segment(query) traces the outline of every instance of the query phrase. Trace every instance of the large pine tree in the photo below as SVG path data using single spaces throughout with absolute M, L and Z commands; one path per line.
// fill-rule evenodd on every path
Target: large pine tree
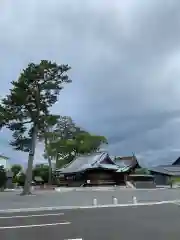
M 51 115 L 50 110 L 53 104 L 57 102 L 59 93 L 63 88 L 64 83 L 70 83 L 71 81 L 66 73 L 71 69 L 68 65 L 59 65 L 46 60 L 42 60 L 39 64 L 30 63 L 27 68 L 23 70 L 19 77 L 17 81 L 12 81 L 12 88 L 10 89 L 10 93 L 1 100 L 0 111 L 0 127 L 6 127 L 10 129 L 13 133 L 13 140 L 11 144 L 15 150 L 29 152 L 27 172 L 26 173 L 26 179 L 22 195 L 31 194 L 30 189 L 32 178 L 32 170 L 35 151 L 37 138 L 39 133 L 45 131 L 47 119 Z

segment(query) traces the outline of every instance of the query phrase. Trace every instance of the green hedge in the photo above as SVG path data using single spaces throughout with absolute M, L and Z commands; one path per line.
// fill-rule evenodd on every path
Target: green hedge
M 6 184 L 7 177 L 6 176 L 6 172 L 3 166 L 0 166 L 0 188 L 4 188 Z
M 172 182 L 175 183 L 180 183 L 180 177 L 171 177 Z

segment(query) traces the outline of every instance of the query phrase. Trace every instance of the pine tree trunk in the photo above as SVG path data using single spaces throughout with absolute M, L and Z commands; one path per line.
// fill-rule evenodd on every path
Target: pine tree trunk
M 48 168 L 49 166 L 48 173 L 48 185 L 51 185 L 52 181 L 52 165 L 50 156 L 48 154 L 47 150 L 48 140 L 46 136 L 45 138 L 45 146 L 46 154 L 48 161 Z
M 50 157 L 48 156 L 49 172 L 48 179 L 48 185 L 51 185 L 52 183 L 52 165 Z
M 38 129 L 36 124 L 33 128 L 32 138 L 31 147 L 29 154 L 28 161 L 28 165 L 26 173 L 26 177 L 23 191 L 21 195 L 29 195 L 31 194 L 31 190 L 32 176 L 33 164 L 35 152 L 36 143 L 37 137 L 37 135 Z
M 58 165 L 58 158 L 59 160 L 58 156 L 58 152 L 55 157 L 56 164 L 56 168 Z

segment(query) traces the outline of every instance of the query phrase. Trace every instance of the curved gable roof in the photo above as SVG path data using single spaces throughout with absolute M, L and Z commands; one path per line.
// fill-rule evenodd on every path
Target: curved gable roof
M 63 173 L 74 173 L 82 171 L 86 169 L 89 169 L 95 167 L 99 167 L 99 166 L 103 160 L 107 157 L 108 157 L 108 153 L 102 152 L 98 153 L 92 154 L 91 155 L 81 156 L 77 157 L 65 167 L 60 170 L 62 174 Z
M 115 164 L 119 166 L 121 168 L 125 168 L 129 167 L 127 168 L 138 166 L 136 165 L 140 165 L 139 164 L 136 157 L 134 155 L 132 156 L 119 157 L 114 160 Z
M 89 155 L 76 157 L 75 159 L 63 168 L 56 170 L 63 174 L 74 173 L 80 172 L 88 169 L 99 168 L 114 170 L 118 172 L 125 172 L 132 168 L 139 166 L 140 167 L 136 157 L 134 155 L 132 156 L 120 157 L 117 159 L 112 159 L 107 152 L 99 152 Z

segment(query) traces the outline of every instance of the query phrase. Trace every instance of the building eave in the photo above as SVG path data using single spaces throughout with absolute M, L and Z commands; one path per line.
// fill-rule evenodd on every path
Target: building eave
M 3 156 L 5 155 L 0 155 L 0 160 L 9 160 L 9 157 Z

